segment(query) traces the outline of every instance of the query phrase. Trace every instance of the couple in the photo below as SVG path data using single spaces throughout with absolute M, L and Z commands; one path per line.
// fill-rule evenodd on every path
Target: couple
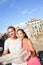
M 8 29 L 7 28 L 9 38 L 5 41 L 4 47 L 4 51 L 2 55 L 6 55 L 8 52 L 9 49 L 10 53 L 16 52 L 15 53 L 18 51 L 19 51 L 20 48 L 24 48 L 28 51 L 25 52 L 28 54 L 30 50 L 30 57 L 31 58 L 27 59 L 27 61 L 26 65 L 41 65 L 37 57 L 36 56 L 32 43 L 28 38 L 26 34 L 22 29 L 18 29 L 16 33 L 16 31 L 14 27 L 13 26 L 9 26 Z M 12 65 L 21 65 L 23 64 L 18 64 L 12 63 Z

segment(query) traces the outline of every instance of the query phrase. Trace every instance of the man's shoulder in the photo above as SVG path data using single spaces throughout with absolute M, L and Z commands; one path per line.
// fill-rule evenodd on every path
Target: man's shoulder
M 10 38 L 9 38 L 4 41 L 6 42 L 10 41 Z

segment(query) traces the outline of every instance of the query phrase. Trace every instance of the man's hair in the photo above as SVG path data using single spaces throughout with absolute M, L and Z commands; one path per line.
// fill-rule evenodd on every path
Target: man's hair
M 8 29 L 12 28 L 15 32 L 15 27 L 11 26 L 9 26 Z

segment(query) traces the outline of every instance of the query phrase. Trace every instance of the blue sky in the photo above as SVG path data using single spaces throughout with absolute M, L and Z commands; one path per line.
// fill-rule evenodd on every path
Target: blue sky
M 43 18 L 43 0 L 0 0 L 0 33 L 4 32 L 6 30 L 8 26 L 13 25 L 19 24 L 19 23 L 28 21 L 29 20 L 32 18 Z

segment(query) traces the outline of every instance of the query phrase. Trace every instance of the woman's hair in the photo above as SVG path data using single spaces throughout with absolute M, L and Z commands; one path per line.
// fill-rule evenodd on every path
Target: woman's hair
M 9 26 L 7 30 L 11 28 L 15 31 L 15 27 L 11 26 Z
M 24 38 L 28 38 L 27 34 L 25 32 L 23 29 L 18 29 L 17 32 L 20 31 L 22 31 L 23 35 L 24 33 Z

